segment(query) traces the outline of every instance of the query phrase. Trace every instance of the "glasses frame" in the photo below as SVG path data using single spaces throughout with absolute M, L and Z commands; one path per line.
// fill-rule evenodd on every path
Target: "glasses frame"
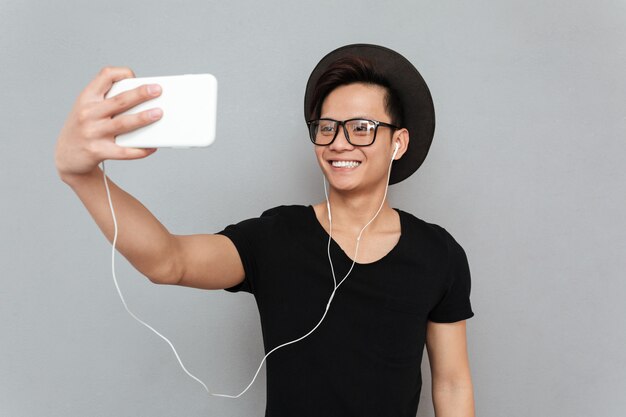
M 374 143 L 377 136 L 378 127 L 381 126 L 392 128 L 394 131 L 400 129 L 400 128 L 394 125 L 387 123 L 365 118 L 353 118 L 342 121 L 340 121 L 330 118 L 322 118 L 318 119 L 310 120 L 306 122 L 309 129 L 309 138 L 314 145 L 319 146 L 330 146 L 338 136 L 339 128 L 337 127 L 341 126 L 344 132 L 344 136 L 346 140 L 350 145 L 360 147 L 370 146 Z M 347 122 L 361 120 L 370 122 L 375 125 L 374 134 L 372 141 L 368 144 L 364 145 L 352 143 L 349 136 L 348 130 L 345 125 Z M 337 123 L 334 136 L 330 142 L 323 144 L 316 143 L 314 139 L 311 135 L 311 124 L 315 122 L 319 122 L 321 121 L 331 121 Z

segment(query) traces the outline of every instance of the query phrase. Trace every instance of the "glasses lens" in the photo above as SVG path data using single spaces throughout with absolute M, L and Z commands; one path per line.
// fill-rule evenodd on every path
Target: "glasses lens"
M 324 145 L 328 144 L 332 141 L 335 136 L 336 131 L 337 127 L 337 122 L 330 120 L 322 120 L 324 119 L 311 122 L 309 126 L 309 131 L 311 140 L 316 144 L 320 145 Z
M 345 124 L 349 134 L 350 141 L 355 145 L 359 146 L 370 145 L 374 141 L 376 130 L 376 125 L 372 121 L 368 120 L 351 120 Z

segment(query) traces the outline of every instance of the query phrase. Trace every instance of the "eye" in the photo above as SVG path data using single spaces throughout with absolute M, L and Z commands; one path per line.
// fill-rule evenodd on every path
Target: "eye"
M 360 121 L 355 121 L 351 123 L 351 127 L 350 131 L 357 135 L 367 135 L 373 132 L 375 126 L 370 122 L 365 120 L 358 120 Z
M 330 135 L 334 134 L 335 130 L 335 124 L 332 122 L 326 121 L 322 121 L 321 123 L 320 121 L 319 129 L 320 133 L 324 134 L 325 135 Z

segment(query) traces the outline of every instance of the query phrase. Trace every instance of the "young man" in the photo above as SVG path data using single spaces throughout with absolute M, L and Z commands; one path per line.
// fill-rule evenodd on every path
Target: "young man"
M 231 225 L 216 235 L 171 235 L 143 205 L 113 184 L 110 194 L 117 208 L 119 228 L 125 231 L 116 248 L 142 273 L 155 283 L 253 293 L 259 309 L 266 352 L 308 334 L 306 338 L 278 350 L 267 358 L 267 416 L 415 416 L 422 384 L 420 366 L 425 343 L 431 364 L 434 409 L 437 416 L 474 416 L 473 392 L 466 348 L 465 320 L 473 316 L 470 303 L 470 273 L 464 250 L 445 229 L 390 207 L 386 199 L 388 185 L 402 181 L 416 171 L 426 156 L 434 133 L 434 112 L 428 88 L 415 68 L 401 54 L 375 45 L 348 45 L 332 52 L 322 59 L 311 75 L 305 94 L 305 115 L 318 162 L 329 186 L 327 201 L 311 206 L 281 206 L 265 211 L 262 216 Z M 112 117 L 159 94 L 144 86 L 104 101 L 103 97 L 115 80 L 134 76 L 127 68 L 106 68 L 83 90 L 58 139 L 55 162 L 61 178 L 76 192 L 109 240 L 113 240 L 113 224 L 98 163 L 106 159 L 136 159 L 150 155 L 152 151 L 116 147 L 114 136 L 153 122 L 148 113 Z

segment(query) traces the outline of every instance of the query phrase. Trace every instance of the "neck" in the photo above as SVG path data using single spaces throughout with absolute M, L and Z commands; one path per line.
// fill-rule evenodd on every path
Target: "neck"
M 378 215 L 370 224 L 364 233 L 368 230 L 372 231 L 380 227 L 388 222 L 390 216 L 395 216 L 393 209 L 389 206 L 388 201 L 385 195 L 386 185 L 384 182 L 374 190 L 367 193 L 351 193 L 339 192 L 331 187 L 329 191 L 329 199 L 334 230 L 352 233 L 359 233 L 364 226 L 374 217 L 380 208 Z M 328 213 L 324 204 L 324 217 L 327 222 Z

